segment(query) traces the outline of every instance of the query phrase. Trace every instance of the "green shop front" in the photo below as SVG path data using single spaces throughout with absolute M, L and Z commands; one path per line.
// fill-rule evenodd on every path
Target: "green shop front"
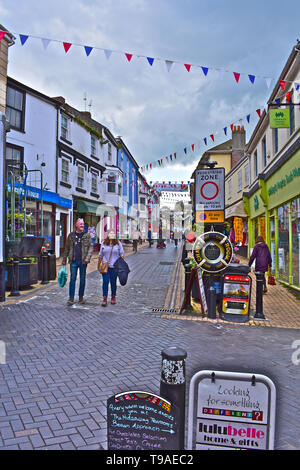
M 249 245 L 250 249 L 254 247 L 256 237 L 261 234 L 269 246 L 272 258 L 272 271 L 278 280 L 300 291 L 300 137 L 287 150 L 270 169 L 260 175 L 257 183 L 248 193 L 244 193 L 245 209 L 248 215 Z

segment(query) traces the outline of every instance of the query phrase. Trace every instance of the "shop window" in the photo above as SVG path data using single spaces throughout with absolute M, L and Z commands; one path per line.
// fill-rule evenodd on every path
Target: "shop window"
M 279 278 L 285 282 L 289 282 L 289 206 L 290 205 L 286 204 L 278 208 L 278 266 Z
M 19 130 L 24 130 L 25 99 L 25 95 L 24 93 L 9 86 L 8 85 L 7 90 L 6 116 L 6 117 L 12 127 Z
M 77 182 L 77 186 L 82 189 L 83 187 L 84 189 L 84 168 L 80 166 L 78 166 Z
M 68 183 L 69 181 L 69 161 L 65 159 L 62 159 L 62 170 L 61 174 L 62 182 Z
M 291 211 L 292 233 L 292 255 L 291 253 L 292 259 L 292 284 L 296 286 L 300 287 L 300 197 L 291 202 Z

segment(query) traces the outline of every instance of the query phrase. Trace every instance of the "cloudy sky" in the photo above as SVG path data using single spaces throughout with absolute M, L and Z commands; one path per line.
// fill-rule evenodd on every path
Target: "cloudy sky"
M 188 181 L 201 155 L 205 150 L 226 140 L 223 128 L 233 123 L 245 125 L 248 140 L 258 119 L 256 109 L 263 108 L 293 47 L 300 36 L 299 0 L 291 0 L 286 4 L 279 0 L 142 0 L 0 0 L 0 23 L 16 35 L 16 44 L 9 49 L 8 75 L 50 96 L 64 96 L 67 102 L 78 109 L 84 110 L 84 94 L 90 104 L 93 118 L 107 126 L 116 136 L 120 134 L 139 165 L 143 166 L 163 158 L 163 166 L 144 173 L 148 181 Z M 177 153 L 176 163 L 167 163 L 165 157 Z M 23 47 L 20 41 L 19 34 L 30 35 Z M 42 41 L 38 37 L 52 40 L 45 51 Z M 95 47 L 88 57 L 85 52 L 83 45 Z M 63 47 L 62 41 L 73 44 L 66 54 Z M 113 51 L 109 59 L 105 57 L 104 49 Z M 249 81 L 248 74 L 255 75 L 254 85 Z M 169 72 L 165 60 L 174 62 Z M 269 89 L 264 78 L 273 78 Z M 241 73 L 237 84 L 233 72 Z M 133 55 L 130 62 L 126 59 L 125 52 Z M 146 57 L 155 58 L 152 67 Z M 184 64 L 191 64 L 190 72 L 186 70 Z M 208 68 L 207 76 L 203 72 L 202 66 Z M 249 125 L 246 119 L 247 114 L 251 115 Z M 207 136 L 207 148 L 203 142 Z M 209 138 L 213 133 L 215 141 Z

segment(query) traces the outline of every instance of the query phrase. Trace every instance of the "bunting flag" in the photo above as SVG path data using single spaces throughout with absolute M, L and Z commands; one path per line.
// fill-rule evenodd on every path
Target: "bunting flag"
M 191 147 L 192 147 L 192 151 L 194 151 L 194 144 L 192 144 Z
M 260 119 L 261 115 L 261 111 L 262 110 L 258 109 L 256 111 Z
M 227 127 L 226 127 L 222 130 L 224 130 L 225 135 L 227 135 Z
M 209 70 L 214 70 L 218 72 L 220 81 L 222 80 L 225 72 L 229 73 L 233 73 L 234 78 L 236 83 L 239 83 L 240 77 L 243 74 L 239 72 L 231 72 L 222 68 L 209 68 L 201 65 L 193 65 L 187 62 L 181 62 L 189 73 L 192 67 L 200 68 L 206 78 Z M 21 45 L 24 46 L 29 37 L 32 38 L 42 40 L 43 46 L 46 51 L 50 42 L 62 43 L 66 54 L 74 43 L 70 42 L 65 42 L 55 39 L 48 39 L 41 37 L 11 32 L 15 35 L 19 35 Z M 124 54 L 128 62 L 131 62 L 134 55 L 125 51 L 115 50 L 114 51 L 95 46 L 89 46 L 81 44 L 76 44 L 76 46 L 85 48 L 86 56 L 90 55 L 93 49 L 99 50 L 103 51 L 107 59 L 109 59 L 113 51 L 120 54 Z M 140 58 L 146 58 L 149 65 L 153 67 L 154 60 L 163 61 L 165 62 L 168 71 L 169 73 L 174 63 L 181 63 L 179 61 L 151 57 L 139 54 L 134 56 Z M 270 88 L 271 83 L 274 78 L 252 74 L 248 74 L 249 82 L 253 85 L 256 81 L 257 77 L 263 78 L 268 88 Z M 283 91 L 287 83 L 295 83 L 292 81 L 284 80 L 280 80 L 280 85 Z M 0 42 L 8 31 L 0 31 Z M 297 90 L 299 90 L 299 83 L 297 83 L 298 86 Z
M 274 100 L 276 101 L 275 102 L 279 105 L 280 103 L 280 99 L 278 98 Z
M 250 114 L 249 113 L 246 117 L 247 119 L 248 124 L 250 121 Z
M 288 102 L 290 103 L 291 101 L 291 92 L 287 92 L 289 93 L 285 93 L 287 94 L 285 95 Z
M 63 46 L 65 51 L 65 53 L 67 53 L 72 45 L 71 43 L 63 42 Z
M 210 136 L 214 143 L 214 135 L 212 133 Z

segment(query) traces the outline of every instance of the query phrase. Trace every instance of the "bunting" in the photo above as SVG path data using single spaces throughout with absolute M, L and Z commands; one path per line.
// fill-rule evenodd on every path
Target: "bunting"
M 44 50 L 46 50 L 51 42 L 62 44 L 66 54 L 70 50 L 71 46 L 83 47 L 88 58 L 93 50 L 100 50 L 104 52 L 106 58 L 109 59 L 112 53 L 122 54 L 127 60 L 131 64 L 133 57 L 141 58 L 145 58 L 148 64 L 152 67 L 155 61 L 164 61 L 168 72 L 170 72 L 174 64 L 178 64 L 184 66 L 187 72 L 190 72 L 192 68 L 196 68 L 200 69 L 205 77 L 207 77 L 210 70 L 217 72 L 221 81 L 224 77 L 224 73 L 232 73 L 236 83 L 239 84 L 242 74 L 248 78 L 248 83 L 252 84 L 256 83 L 257 78 L 261 78 L 265 81 L 267 88 L 270 88 L 272 81 L 276 81 L 275 79 L 267 76 L 262 76 L 248 73 L 244 73 L 227 70 L 218 67 L 214 68 L 196 64 L 192 64 L 188 62 L 180 62 L 175 60 L 163 59 L 140 54 L 138 55 L 123 51 L 106 49 L 96 46 L 90 46 L 82 44 L 76 44 L 69 41 L 66 42 L 55 39 L 50 39 L 39 36 L 28 35 L 12 32 L 13 35 L 19 36 L 20 42 L 22 47 L 29 43 L 28 39 L 37 39 L 41 40 Z M 280 85 L 283 91 L 285 88 L 287 83 L 295 83 L 292 81 L 280 80 Z M 7 31 L 0 31 L 0 41 L 4 38 Z M 297 92 L 299 89 L 299 83 L 297 83 Z

